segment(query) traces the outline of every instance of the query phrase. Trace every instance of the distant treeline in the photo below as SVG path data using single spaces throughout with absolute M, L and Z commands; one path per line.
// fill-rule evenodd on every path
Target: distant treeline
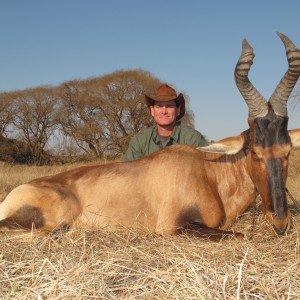
M 104 76 L 82 80 L 74 80 L 62 83 L 58 86 L 42 86 L 25 90 L 0 93 L 0 160 L 9 162 L 41 165 L 82 160 L 107 159 L 114 159 L 122 157 L 132 136 L 145 127 L 151 125 L 153 121 L 143 100 L 143 94 L 154 94 L 161 81 L 150 73 L 140 69 L 135 70 L 120 70 Z M 187 112 L 182 122 L 193 125 L 193 114 L 186 102 Z M 188 95 L 184 96 L 188 101 Z

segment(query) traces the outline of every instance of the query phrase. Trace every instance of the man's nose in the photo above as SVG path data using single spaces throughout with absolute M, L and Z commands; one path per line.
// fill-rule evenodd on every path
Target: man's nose
M 162 106 L 162 112 L 165 113 L 167 112 L 167 107 L 166 106 Z

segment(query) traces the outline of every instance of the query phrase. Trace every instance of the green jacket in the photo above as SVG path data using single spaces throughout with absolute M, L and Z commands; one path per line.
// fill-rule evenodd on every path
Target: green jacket
M 131 140 L 128 148 L 125 154 L 123 159 L 126 161 L 130 160 L 134 160 L 149 154 L 162 148 L 163 148 L 161 143 L 160 138 L 157 132 L 156 125 L 155 125 L 141 131 L 135 136 Z M 167 146 L 171 145 L 180 144 L 188 144 L 196 146 L 203 146 L 207 145 L 207 141 L 201 133 L 189 126 L 183 125 L 179 122 L 177 122 L 174 129 Z

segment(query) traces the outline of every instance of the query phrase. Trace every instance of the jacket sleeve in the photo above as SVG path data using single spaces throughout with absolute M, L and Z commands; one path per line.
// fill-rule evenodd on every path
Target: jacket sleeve
M 207 146 L 208 144 L 208 143 L 205 137 L 199 132 L 197 132 L 196 138 L 194 143 L 192 144 L 195 146 Z
M 137 137 L 133 137 L 130 142 L 127 150 L 124 155 L 123 160 L 126 161 L 135 160 L 143 156 L 142 150 L 138 141 Z
M 195 146 L 204 146 L 208 145 L 206 138 L 199 132 L 198 131 L 194 129 L 190 129 L 185 135 L 185 139 L 184 143 L 187 144 L 189 144 Z

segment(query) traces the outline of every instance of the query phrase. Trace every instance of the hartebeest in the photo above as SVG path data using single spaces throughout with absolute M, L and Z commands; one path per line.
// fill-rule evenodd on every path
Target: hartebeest
M 254 200 L 257 192 L 262 196 L 265 215 L 270 219 L 278 233 L 286 232 L 290 224 L 290 216 L 285 190 L 288 167 L 288 159 L 292 146 L 300 146 L 300 129 L 288 130 L 287 100 L 300 74 L 300 52 L 290 40 L 282 34 L 278 33 L 285 46 L 288 60 L 288 70 L 282 79 L 268 102 L 258 92 L 249 81 L 248 74 L 254 58 L 253 50 L 246 40 L 243 41 L 242 53 L 236 65 L 235 74 L 236 84 L 249 108 L 249 129 L 235 137 L 230 137 L 202 148 L 185 145 L 171 146 L 135 161 L 81 167 L 52 176 L 36 179 L 12 190 L 0 206 L 0 227 L 29 229 L 33 227 L 47 231 L 74 226 L 78 228 L 101 228 L 111 230 L 121 227 L 140 229 L 163 234 L 172 234 L 180 232 L 184 228 L 192 228 L 195 234 L 221 232 L 229 228 L 241 213 L 245 211 Z

